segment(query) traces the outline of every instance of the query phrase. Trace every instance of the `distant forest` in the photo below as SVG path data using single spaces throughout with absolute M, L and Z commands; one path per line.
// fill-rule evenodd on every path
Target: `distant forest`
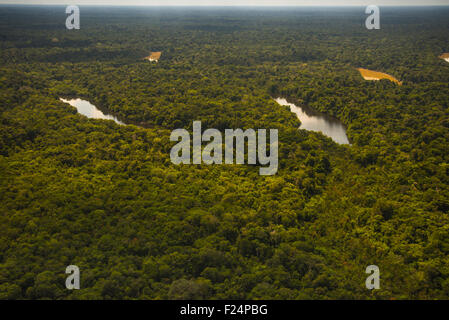
M 381 30 L 366 30 L 364 8 L 172 8 L 80 7 L 80 30 L 66 30 L 65 6 L 0 6 L 0 299 L 445 299 L 449 298 L 449 63 L 438 57 L 449 50 L 449 7 L 401 8 L 381 8 Z M 170 131 L 176 128 L 191 128 L 194 120 L 202 121 L 203 128 L 277 128 L 279 132 L 279 170 L 275 176 L 260 176 L 257 165 L 173 165 L 170 160 Z M 287 107 L 277 105 L 272 98 L 280 96 L 336 117 L 345 124 L 351 145 L 339 145 L 320 133 L 298 130 L 300 122 Z M 89 119 L 77 113 L 76 109 L 60 101 L 59 97 L 80 97 L 135 125 L 121 126 L 109 120 Z M 76 264 L 81 270 L 81 290 L 65 289 L 65 267 Z M 364 68 L 389 74 L 403 82 L 401 86 L 387 80 L 365 81 L 356 68 Z M 368 290 L 365 286 L 367 265 L 380 267 L 380 289 Z M 150 52 L 163 52 L 158 63 L 142 59 Z

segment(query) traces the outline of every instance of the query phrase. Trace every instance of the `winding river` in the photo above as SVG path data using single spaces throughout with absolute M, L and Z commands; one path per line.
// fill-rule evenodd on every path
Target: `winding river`
M 276 98 L 275 101 L 281 105 L 289 106 L 291 111 L 296 114 L 301 122 L 300 129 L 319 132 L 331 138 L 336 142 L 340 144 L 350 144 L 346 134 L 346 127 L 337 119 L 309 108 L 297 106 L 295 104 L 287 102 L 287 100 L 283 98 Z M 60 100 L 75 107 L 79 113 L 84 115 L 90 118 L 112 120 L 121 125 L 126 125 L 126 124 L 113 115 L 105 114 L 95 106 L 88 101 L 79 98 L 68 100 L 60 98 Z
M 289 103 L 286 99 L 282 98 L 276 98 L 275 100 L 278 104 L 290 107 L 291 112 L 295 113 L 301 122 L 301 126 L 298 128 L 313 131 L 320 132 L 329 137 L 336 142 L 340 144 L 349 144 L 348 138 L 346 134 L 346 129 L 342 122 L 335 118 L 312 109 L 302 106 L 297 106 L 293 103 Z

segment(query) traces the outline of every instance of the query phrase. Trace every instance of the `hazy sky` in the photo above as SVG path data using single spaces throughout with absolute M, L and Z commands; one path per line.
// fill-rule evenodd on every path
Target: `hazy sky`
M 449 5 L 449 0 L 320 0 L 235 0 L 64 0 L 0 0 L 0 4 L 58 4 L 67 5 L 71 4 L 76 5 L 156 5 L 160 6 L 169 5 L 216 5 L 220 6 L 235 5 L 251 5 L 272 6 L 289 5 L 306 6 L 304 5 L 315 6 L 366 5 L 372 4 L 381 6 L 384 5 Z

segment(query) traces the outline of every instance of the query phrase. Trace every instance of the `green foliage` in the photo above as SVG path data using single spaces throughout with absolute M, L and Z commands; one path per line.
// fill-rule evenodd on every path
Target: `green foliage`
M 255 11 L 229 9 L 180 12 L 116 8 L 82 8 L 82 29 L 65 31 L 60 9 L 0 7 L 0 258 L 0 299 L 362 299 L 447 298 L 449 294 L 449 186 L 447 161 L 449 141 L 449 65 L 437 56 L 449 50 L 447 9 L 398 12 L 386 7 L 381 30 L 368 31 L 359 23 L 364 12 L 354 9 L 332 12 L 303 10 Z M 169 160 L 171 128 L 190 127 L 195 119 L 202 121 L 203 128 L 279 128 L 279 170 L 276 176 L 259 176 L 257 166 L 211 165 L 173 165 Z M 352 146 L 338 145 L 321 134 L 297 129 L 299 122 L 291 112 L 271 99 L 279 95 L 337 117 L 346 124 Z M 133 125 L 120 126 L 111 121 L 89 119 L 76 113 L 75 109 L 59 101 L 59 97 L 82 97 Z M 387 81 L 364 81 L 354 68 L 361 67 L 387 72 L 404 81 L 401 87 Z M 75 264 L 81 269 L 81 290 L 65 290 L 65 266 Z M 372 263 L 381 269 L 381 290 L 370 291 L 365 288 L 365 268 Z M 163 51 L 158 64 L 142 60 L 151 51 Z

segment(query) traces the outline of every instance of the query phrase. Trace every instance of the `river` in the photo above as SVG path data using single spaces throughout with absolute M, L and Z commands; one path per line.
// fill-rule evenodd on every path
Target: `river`
M 60 100 L 71 105 L 75 107 L 79 113 L 84 115 L 88 117 L 88 118 L 101 119 L 112 120 L 121 125 L 127 125 L 121 121 L 116 117 L 112 115 L 105 114 L 95 106 L 88 101 L 77 98 L 78 99 L 65 100 L 67 99 L 60 98 Z
M 329 137 L 336 142 L 340 144 L 349 144 L 348 138 L 346 134 L 346 129 L 342 122 L 335 118 L 307 107 L 302 106 L 297 106 L 293 103 L 289 103 L 286 99 L 282 98 L 276 98 L 275 100 L 278 104 L 290 107 L 291 112 L 295 113 L 301 122 L 300 129 L 319 132 Z
M 337 119 L 309 108 L 297 106 L 295 104 L 287 102 L 287 100 L 283 98 L 276 98 L 275 101 L 281 105 L 289 106 L 291 111 L 296 114 L 301 122 L 300 129 L 319 132 L 331 138 L 336 142 L 340 144 L 350 144 L 346 134 L 346 127 Z M 88 101 L 79 98 L 68 100 L 60 98 L 60 100 L 75 107 L 79 113 L 84 115 L 90 118 L 112 120 L 121 125 L 127 125 L 121 121 L 116 116 L 105 114 L 95 106 Z

